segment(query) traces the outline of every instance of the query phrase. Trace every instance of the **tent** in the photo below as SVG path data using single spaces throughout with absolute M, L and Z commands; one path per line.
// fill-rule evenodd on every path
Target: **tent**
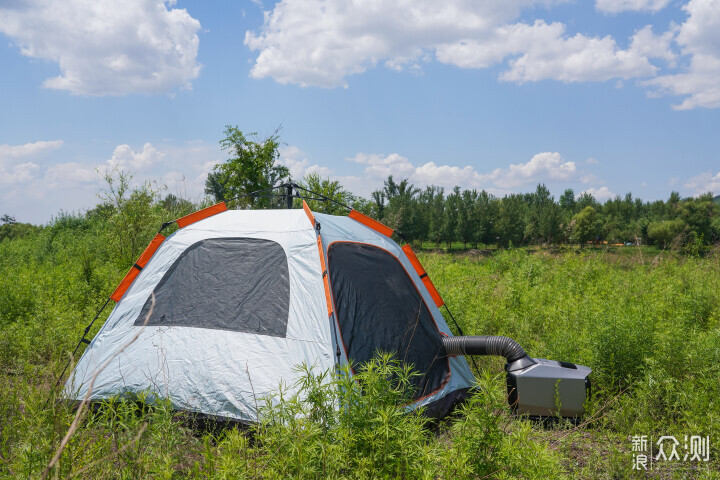
M 393 230 L 354 210 L 346 217 L 312 212 L 303 201 L 303 209 L 261 210 L 228 210 L 224 202 L 177 220 L 178 230 L 166 238 L 159 232 L 110 298 L 117 303 L 99 332 L 89 344 L 66 383 L 64 394 L 79 401 L 88 395 L 91 401 L 144 392 L 169 398 L 175 408 L 207 416 L 246 422 L 257 420 L 259 399 L 278 391 L 281 381 L 291 393 L 296 392 L 297 366 L 305 363 L 320 372 L 352 360 L 354 365 L 370 359 L 377 350 L 391 352 L 422 374 L 414 380 L 415 394 L 410 408 L 425 406 L 428 414 L 439 418 L 465 397 L 474 380 L 465 358 L 446 356 L 442 347 L 442 336 L 452 335 L 438 308 L 444 303 L 408 244 L 401 247 L 391 239 Z

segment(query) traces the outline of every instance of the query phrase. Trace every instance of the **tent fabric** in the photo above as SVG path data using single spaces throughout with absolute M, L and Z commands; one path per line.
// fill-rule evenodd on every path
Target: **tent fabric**
M 438 308 L 419 275 L 415 272 L 413 266 L 399 245 L 390 238 L 350 218 L 319 213 L 315 213 L 315 220 L 321 224 L 321 235 L 326 254 L 328 246 L 337 241 L 350 241 L 374 245 L 388 251 L 400 262 L 420 293 L 434 320 L 441 335 L 453 335 Z M 425 407 L 431 416 L 440 417 L 444 415 L 455 401 L 460 400 L 466 396 L 468 389 L 475 384 L 474 378 L 464 357 L 448 357 L 450 376 L 441 388 L 430 395 L 419 399 L 412 404 L 410 408 Z M 447 396 L 453 396 L 453 401 L 444 402 L 440 400 Z M 346 362 L 347 356 L 341 343 L 343 351 L 342 359 Z M 334 281 L 331 276 L 330 283 Z
M 167 271 L 154 290 L 155 303 L 151 313 L 152 298 L 148 298 L 135 322 L 135 326 L 183 326 L 236 331 L 281 337 L 286 337 L 290 291 L 287 259 L 281 246 L 274 241 L 250 238 L 220 238 L 199 241 L 184 251 Z
M 348 356 L 356 362 L 362 363 L 370 360 L 378 350 L 393 353 L 404 363 L 412 365 L 415 371 L 422 374 L 412 379 L 415 399 L 423 397 L 440 388 L 449 376 L 449 365 L 446 357 L 442 356 L 442 345 L 441 336 L 426 304 L 401 263 L 389 252 L 373 245 L 353 242 L 335 242 L 329 245 L 328 261 L 334 301 L 341 333 Z
M 421 339 L 431 344 L 450 332 L 432 298 L 401 248 L 391 239 L 350 218 L 314 213 L 314 219 L 322 227 L 317 231 L 303 210 L 226 210 L 190 224 L 167 237 L 128 288 L 82 356 L 64 389 L 69 398 L 99 400 L 119 395 L 145 392 L 168 398 L 177 409 L 246 422 L 258 421 L 258 408 L 283 385 L 286 396 L 299 391 L 297 366 L 304 363 L 317 373 L 354 359 L 343 344 L 355 345 L 352 330 L 344 331 L 338 321 L 340 313 L 329 308 L 324 281 L 334 290 L 333 260 L 328 257 L 328 247 L 334 242 L 364 243 L 384 250 L 405 271 L 405 290 L 414 285 L 416 306 L 424 302 Z M 443 380 L 438 384 L 432 361 L 427 385 L 435 388 L 407 408 L 426 406 L 443 414 L 450 404 L 463 396 L 474 380 L 464 358 L 448 358 Z M 143 326 L 153 292 L 156 304 L 147 324 Z M 324 278 L 319 252 L 323 254 L 330 270 Z M 403 335 L 386 328 L 387 336 Z M 344 274 L 335 272 L 340 286 Z M 140 331 L 137 341 L 129 342 Z

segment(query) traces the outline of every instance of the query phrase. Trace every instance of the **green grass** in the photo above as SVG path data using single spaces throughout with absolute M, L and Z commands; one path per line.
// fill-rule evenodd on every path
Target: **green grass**
M 577 428 L 563 424 L 544 426 L 510 416 L 506 406 L 502 358 L 477 358 L 479 393 L 443 424 L 428 424 L 422 416 L 403 410 L 406 395 L 402 380 L 410 374 L 388 358 L 379 358 L 365 369 L 360 384 L 348 381 L 346 374 L 329 372 L 322 378 L 306 374 L 303 398 L 284 398 L 280 404 L 264 410 L 263 421 L 251 432 L 200 428 L 162 402 L 148 407 L 144 402 L 111 402 L 84 417 L 49 478 L 358 478 L 648 478 L 645 474 L 633 474 L 630 436 L 699 435 L 711 436 L 711 462 L 696 471 L 661 469 L 649 478 L 719 478 L 720 406 L 720 256 L 711 253 L 701 258 L 628 247 L 616 250 L 605 248 L 560 252 L 509 250 L 490 255 L 423 253 L 419 257 L 466 334 L 507 335 L 518 341 L 531 356 L 576 362 L 593 368 L 593 397 L 585 426 Z M 76 414 L 70 404 L 44 402 L 89 319 L 125 273 L 102 226 L 86 221 L 64 221 L 17 239 L 0 242 L 0 413 L 0 478 L 40 478 Z M 90 333 L 98 330 L 102 317 Z

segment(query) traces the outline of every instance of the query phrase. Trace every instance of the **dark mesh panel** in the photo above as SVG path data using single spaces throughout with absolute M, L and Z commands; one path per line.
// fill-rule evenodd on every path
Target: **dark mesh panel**
M 427 307 L 415 285 L 397 258 L 385 250 L 371 245 L 348 242 L 334 242 L 329 246 L 328 255 L 329 270 L 337 317 L 340 327 L 343 341 L 350 359 L 356 362 L 367 362 L 377 350 L 394 353 L 399 360 L 412 365 L 423 376 L 415 377 L 416 399 L 429 394 L 441 387 L 450 371 L 447 358 L 438 358 L 441 351 L 441 336 Z
M 200 241 L 188 248 L 174 263 L 155 288 L 156 304 L 147 324 L 153 326 L 180 326 L 227 330 L 281 337 L 286 337 L 290 291 L 287 259 L 283 248 L 276 242 L 264 239 L 242 238 L 221 238 Z M 134 325 L 142 325 L 150 308 L 151 300 L 149 297 Z

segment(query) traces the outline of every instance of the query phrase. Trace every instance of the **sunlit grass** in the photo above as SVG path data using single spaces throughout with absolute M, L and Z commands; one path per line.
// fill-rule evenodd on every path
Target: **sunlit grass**
M 710 435 L 712 473 L 695 472 L 698 479 L 717 477 L 720 434 L 720 257 L 711 254 L 701 258 L 628 247 L 532 252 L 521 250 L 465 254 L 423 253 L 420 258 L 466 334 L 498 334 L 513 337 L 533 356 L 575 362 L 593 367 L 593 400 L 589 406 L 588 424 L 574 430 L 568 425 L 541 426 L 510 416 L 506 405 L 502 358 L 478 358 L 479 394 L 443 423 L 430 425 L 420 414 L 404 412 L 408 393 L 401 382 L 410 373 L 388 358 L 379 358 L 367 368 L 359 384 L 342 373 L 328 372 L 321 376 L 306 373 L 302 393 L 264 410 L 260 424 L 250 430 L 204 430 L 162 402 L 111 401 L 85 418 L 51 474 L 63 478 L 465 478 L 621 478 L 632 477 L 629 435 Z M 0 447 L 0 478 L 39 478 L 75 416 L 72 406 L 53 396 L 46 406 L 50 391 L 89 319 L 124 274 L 101 223 L 67 219 L 24 238 L 0 242 Z

